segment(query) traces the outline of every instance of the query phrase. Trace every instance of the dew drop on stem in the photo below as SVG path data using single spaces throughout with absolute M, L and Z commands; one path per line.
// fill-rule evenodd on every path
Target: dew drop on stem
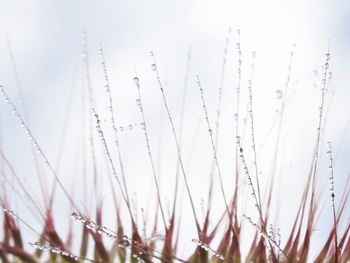
M 276 100 L 277 99 L 279 100 L 283 98 L 283 91 L 279 89 L 275 91 Z

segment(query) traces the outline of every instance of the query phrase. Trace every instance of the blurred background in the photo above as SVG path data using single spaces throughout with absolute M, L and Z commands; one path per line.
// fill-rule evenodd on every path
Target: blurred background
M 176 128 L 180 134 L 182 103 L 186 101 L 182 129 L 182 154 L 195 204 L 201 218 L 207 204 L 209 178 L 213 156 L 196 78 L 199 74 L 206 99 L 209 118 L 214 128 L 220 89 L 223 95 L 219 125 L 220 129 L 217 152 L 226 194 L 230 199 L 234 189 L 235 139 L 234 116 L 237 104 L 236 91 L 238 80 L 238 42 L 242 53 L 242 93 L 239 119 L 242 137 L 246 128 L 244 146 L 249 167 L 253 163 L 249 125 L 246 114 L 248 81 L 252 80 L 254 126 L 262 193 L 266 190 L 272 167 L 277 166 L 271 216 L 281 231 L 282 243 L 287 238 L 297 210 L 313 158 L 313 151 L 316 140 L 323 74 L 329 39 L 331 53 L 329 81 L 327 85 L 324 126 L 321 142 L 332 141 L 334 155 L 336 193 L 342 194 L 349 170 L 349 97 L 350 8 L 347 1 L 310 0 L 276 1 L 193 0 L 163 1 L 158 0 L 44 1 L 0 1 L 0 82 L 22 115 L 26 118 L 28 126 L 65 186 L 79 205 L 93 214 L 97 197 L 92 189 L 96 184 L 103 204 L 104 225 L 114 227 L 115 217 L 109 178 L 110 172 L 97 131 L 93 129 L 98 179 L 95 185 L 93 177 L 91 151 L 89 144 L 89 109 L 86 77 L 87 61 L 96 111 L 99 115 L 113 159 L 117 162 L 117 154 L 114 144 L 103 71 L 99 49 L 102 42 L 112 96 L 127 184 L 141 226 L 141 208 L 145 211 L 147 226 L 151 230 L 156 203 L 155 189 L 142 128 L 142 119 L 136 102 L 137 92 L 133 78 L 137 75 L 140 82 L 143 105 L 151 148 L 160 182 L 161 196 L 166 210 L 172 207 L 177 166 L 177 152 L 152 63 L 151 50 L 155 55 L 160 76 Z M 47 181 L 47 191 L 51 191 L 54 179 L 40 158 L 36 169 L 28 137 L 2 97 L 0 104 L 1 147 L 2 152 L 28 187 L 38 203 L 43 204 L 37 176 L 38 168 Z M 328 179 L 326 147 L 322 147 L 318 189 L 320 214 L 312 241 L 312 253 L 317 253 L 332 224 Z M 188 255 L 195 246 L 190 240 L 195 237 L 195 227 L 187 196 L 180 176 L 181 209 L 180 256 Z M 2 178 L 12 209 L 35 228 L 40 229 L 40 223 L 5 181 L 14 180 L 7 168 L 3 168 Z M 55 217 L 58 231 L 64 235 L 68 230 L 72 209 L 62 191 L 58 188 L 54 202 Z M 242 177 L 239 211 L 256 219 L 257 215 L 245 183 Z M 225 211 L 217 176 L 215 182 L 212 222 L 216 222 Z M 278 158 L 274 158 L 279 113 L 283 102 L 286 102 Z M 255 230 L 246 224 L 242 242 L 247 244 Z M 119 192 L 118 197 L 126 226 L 129 220 Z M 288 93 L 284 92 L 289 66 L 291 70 Z M 25 242 L 36 241 L 36 237 L 28 230 Z M 290 54 L 293 50 L 294 56 L 290 65 Z M 187 94 L 183 101 L 184 87 Z M 226 62 L 223 71 L 223 58 Z

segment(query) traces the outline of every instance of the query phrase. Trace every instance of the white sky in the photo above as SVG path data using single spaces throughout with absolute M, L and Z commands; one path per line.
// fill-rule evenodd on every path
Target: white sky
M 261 144 L 275 117 L 280 101 L 275 99 L 275 90 L 282 89 L 286 78 L 290 52 L 295 42 L 296 48 L 292 74 L 290 100 L 286 109 L 286 120 L 282 137 L 283 159 L 281 183 L 279 202 L 273 203 L 280 206 L 282 215 L 278 223 L 285 238 L 299 200 L 312 157 L 312 148 L 315 140 L 320 93 L 321 68 L 330 38 L 331 40 L 331 65 L 333 74 L 332 89 L 335 90 L 324 139 L 333 141 L 336 154 L 336 182 L 341 192 L 341 183 L 347 176 L 346 158 L 349 154 L 349 132 L 342 140 L 349 117 L 348 108 L 349 91 L 347 86 L 349 65 L 349 6 L 346 1 L 271 1 L 220 1 L 198 0 L 162 1 L 158 0 L 142 1 L 0 1 L 0 81 L 18 106 L 19 101 L 4 34 L 9 33 L 34 135 L 52 163 L 56 163 L 65 111 L 71 87 L 75 86 L 72 111 L 67 130 L 68 138 L 64 146 L 64 156 L 60 175 L 69 189 L 76 171 L 81 172 L 79 154 L 81 110 L 80 101 L 80 33 L 85 29 L 88 34 L 89 55 L 93 88 L 99 103 L 97 108 L 103 119 L 109 119 L 105 107 L 106 95 L 103 89 L 103 78 L 98 51 L 99 40 L 103 42 L 119 126 L 142 122 L 135 101 L 137 93 L 132 80 L 136 71 L 141 81 L 145 110 L 151 143 L 157 165 L 161 165 L 161 183 L 163 199 L 171 200 L 175 170 L 176 153 L 167 120 L 164 116 L 163 137 L 159 139 L 162 111 L 161 97 L 150 66 L 152 62 L 149 53 L 153 49 L 157 59 L 162 81 L 167 84 L 166 91 L 175 122 L 179 121 L 182 90 L 188 46 L 192 46 L 192 56 L 184 133 L 184 160 L 188 160 L 198 118 L 203 117 L 198 89 L 195 84 L 195 74 L 200 75 L 207 100 L 208 108 L 212 122 L 215 114 L 224 44 L 228 29 L 232 28 L 225 82 L 219 155 L 227 193 L 232 195 L 232 179 L 234 136 L 232 132 L 233 122 L 233 94 L 237 79 L 236 29 L 241 29 L 243 60 L 243 72 L 242 89 L 246 89 L 251 72 L 251 51 L 257 52 L 253 88 L 257 146 Z M 149 208 L 147 198 L 154 189 L 150 167 L 141 131 L 137 128 L 121 134 L 122 147 L 129 150 L 124 151 L 128 184 L 131 192 L 137 193 L 137 201 L 140 207 Z M 20 175 L 36 189 L 35 172 L 27 138 L 3 101 L 0 105 L 2 142 L 5 152 Z M 198 212 L 200 212 L 200 199 L 206 197 L 211 155 L 209 138 L 203 122 L 198 135 L 189 177 Z M 182 221 L 186 221 L 182 234 L 184 255 L 195 246 L 189 241 L 195 236 L 187 200 L 185 195 Z M 274 142 L 273 138 L 268 140 L 258 160 L 263 175 L 269 172 Z M 57 193 L 56 206 L 66 212 L 58 216 L 58 228 L 65 229 L 70 213 L 62 193 Z M 326 196 L 324 213 L 319 222 L 318 229 L 330 227 L 328 216 L 330 206 Z M 221 196 L 217 193 L 215 199 L 214 220 L 223 208 Z M 107 183 L 103 160 L 99 155 L 99 169 L 105 189 Z M 107 214 L 111 200 L 109 193 L 103 197 Z M 32 221 L 31 215 L 19 206 L 24 218 Z M 82 190 L 76 187 L 75 196 L 78 200 L 82 199 Z M 247 214 L 255 215 L 248 205 Z M 80 176 L 76 181 L 76 185 L 82 185 Z M 161 149 L 162 157 L 158 157 L 157 149 Z M 113 223 L 106 217 L 106 225 Z M 320 245 L 315 241 L 314 250 Z M 321 174 L 326 180 L 327 172 Z M 107 122 L 105 128 L 111 128 Z

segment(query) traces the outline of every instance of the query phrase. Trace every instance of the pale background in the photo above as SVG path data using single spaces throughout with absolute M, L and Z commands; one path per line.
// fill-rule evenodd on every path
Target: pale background
M 335 153 L 335 176 L 336 192 L 342 193 L 343 184 L 349 173 L 349 133 L 346 129 L 349 118 L 348 102 L 350 97 L 348 73 L 349 67 L 349 4 L 345 1 L 210 1 L 206 0 L 178 1 L 5 1 L 0 1 L 0 81 L 22 113 L 19 97 L 4 34 L 9 34 L 33 134 L 54 166 L 57 160 L 65 114 L 70 96 L 72 101 L 59 175 L 67 188 L 71 189 L 75 177 L 74 196 L 78 204 L 84 202 L 81 169 L 81 31 L 87 31 L 92 84 L 98 103 L 97 108 L 106 130 L 110 129 L 98 43 L 103 42 L 118 124 L 126 128 L 120 135 L 129 190 L 138 204 L 138 214 L 142 206 L 149 212 L 152 219 L 154 206 L 154 186 L 149 161 L 147 157 L 144 138 L 139 126 L 128 131 L 128 125 L 142 122 L 135 100 L 137 95 L 133 79 L 136 71 L 141 82 L 144 106 L 153 154 L 160 171 L 163 202 L 171 204 L 176 167 L 176 151 L 167 118 L 163 113 L 161 98 L 151 67 L 150 50 L 155 53 L 174 121 L 178 127 L 188 47 L 192 48 L 191 70 L 189 77 L 184 134 L 184 160 L 193 159 L 187 173 L 199 215 L 201 210 L 201 198 L 206 199 L 209 172 L 212 152 L 205 122 L 201 123 L 199 134 L 195 134 L 198 119 L 204 117 L 194 75 L 199 74 L 204 88 L 211 120 L 214 124 L 224 45 L 229 27 L 232 27 L 225 74 L 224 94 L 218 155 L 223 174 L 226 193 L 231 196 L 233 188 L 234 148 L 233 116 L 235 105 L 234 93 L 237 81 L 236 29 L 240 29 L 243 64 L 242 91 L 244 97 L 251 72 L 251 51 L 257 52 L 253 86 L 254 111 L 257 145 L 261 145 L 275 118 L 281 100 L 276 99 L 275 90 L 283 89 L 287 73 L 290 50 L 296 45 L 283 133 L 278 175 L 279 195 L 274 196 L 274 207 L 280 207 L 280 216 L 276 226 L 281 228 L 282 241 L 286 238 L 301 196 L 312 158 L 313 146 L 315 142 L 322 70 L 329 39 L 331 39 L 331 69 L 333 76 L 327 100 L 327 108 L 332 103 L 323 140 L 332 142 Z M 2 149 L 19 174 L 31 187 L 33 194 L 40 199 L 33 161 L 28 140 L 2 97 L 0 105 Z M 328 197 L 326 148 L 322 148 L 321 190 L 326 193 L 321 200 L 322 214 L 318 222 L 312 245 L 312 253 L 316 252 L 322 243 L 321 239 L 331 226 L 330 201 Z M 105 225 L 113 227 L 113 208 L 100 141 L 96 139 L 99 174 L 103 191 Z M 186 195 L 183 201 L 180 255 L 186 255 L 195 249 L 191 239 L 195 237 L 194 226 Z M 71 211 L 62 192 L 58 191 L 55 203 L 57 230 L 65 235 Z M 258 160 L 264 186 L 271 166 L 275 135 L 272 131 L 272 137 L 268 139 Z M 12 208 L 39 231 L 40 227 L 14 193 L 10 193 Z M 213 223 L 220 215 L 224 208 L 221 196 L 216 183 L 215 206 L 213 210 Z M 255 212 L 248 197 L 247 214 L 255 218 Z M 245 244 L 254 230 L 247 225 L 247 235 L 241 238 Z M 37 237 L 26 231 L 26 241 L 36 241 Z M 93 197 L 90 180 L 88 187 L 89 196 Z M 52 182 L 52 176 L 46 170 L 48 180 Z M 114 142 L 108 136 L 111 149 Z M 191 145 L 195 146 L 191 158 Z M 241 103 L 244 112 L 246 102 Z

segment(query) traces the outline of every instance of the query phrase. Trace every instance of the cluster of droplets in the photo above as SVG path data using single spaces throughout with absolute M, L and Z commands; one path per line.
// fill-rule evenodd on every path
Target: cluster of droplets
M 327 142 L 328 148 L 327 153 L 329 161 L 329 165 L 328 167 L 330 175 L 329 176 L 329 180 L 330 188 L 329 188 L 332 204 L 333 209 L 334 207 L 334 201 L 335 197 L 334 186 L 334 178 L 333 165 L 332 148 L 331 143 L 329 142 Z
M 28 244 L 36 249 L 43 251 L 48 251 L 52 253 L 60 255 L 64 257 L 68 257 L 76 261 L 80 260 L 79 259 L 77 256 L 67 251 L 63 250 L 58 247 L 50 246 L 51 245 L 42 244 L 38 242 L 33 242 L 35 243 L 29 242 Z
M 104 76 L 105 84 L 105 88 L 108 95 L 108 106 L 112 127 L 114 134 L 114 142 L 117 149 L 119 166 L 120 166 L 120 171 L 124 186 L 125 194 L 123 194 L 124 198 L 127 203 L 129 199 L 127 190 L 124 170 L 124 166 L 122 160 L 122 156 L 120 148 L 118 133 L 118 131 L 122 132 L 125 130 L 123 126 L 120 126 L 119 129 L 117 127 L 113 109 L 113 103 L 109 79 L 108 75 L 107 70 L 104 53 L 103 49 L 102 42 L 100 42 L 99 52 L 101 57 L 101 63 Z M 134 126 L 130 125 L 128 126 L 129 130 L 132 130 Z M 110 161 L 112 166 L 115 167 L 114 166 L 110 159 Z M 119 182 L 119 178 L 118 180 L 118 184 Z M 104 148 L 107 149 L 107 147 Z
M 330 55 L 330 44 L 329 42 L 328 50 L 325 56 L 326 58 L 325 62 L 323 66 L 324 71 L 322 80 L 321 97 L 321 103 L 318 109 L 319 111 L 319 116 L 317 130 L 317 142 L 315 154 L 314 158 L 314 162 L 317 163 L 319 156 L 319 151 L 321 136 L 321 130 L 323 123 L 324 108 L 325 102 L 327 82 L 327 76 L 329 72 L 328 69 L 329 69 Z M 314 173 L 316 172 L 314 168 Z
M 225 260 L 225 257 L 221 254 L 218 252 L 214 250 L 207 244 L 197 239 L 192 239 L 192 242 L 196 244 L 199 247 L 204 250 L 208 252 L 211 252 L 214 256 L 223 261 Z
M 109 79 L 108 75 L 107 70 L 104 53 L 102 42 L 100 42 L 99 45 L 99 53 L 101 57 L 101 64 L 103 72 L 103 74 L 105 82 L 104 88 L 108 95 L 108 108 L 110 116 L 110 120 L 112 124 L 112 129 L 113 127 L 114 132 L 117 132 L 118 130 L 116 126 L 116 123 L 114 118 L 113 103 L 111 92 Z M 118 131 L 124 131 L 124 127 L 121 126 Z M 117 142 L 116 142 L 117 144 L 119 143 Z
M 273 240 L 277 243 L 278 247 L 276 245 L 275 248 L 276 252 L 271 250 L 273 249 L 267 244 L 265 244 L 268 249 L 269 250 L 271 254 L 277 254 L 275 255 L 279 258 L 281 256 L 281 252 L 278 249 L 279 246 L 280 248 L 281 242 L 280 228 L 277 228 L 276 232 L 272 224 L 269 224 L 268 227 L 267 236 L 270 237 L 268 238 Z M 267 242 L 265 241 L 264 241 L 265 243 Z M 272 258 L 272 255 L 271 256 Z
M 236 32 L 237 36 L 236 49 L 238 58 L 237 61 L 238 65 L 237 66 L 237 82 L 235 90 L 235 93 L 233 97 L 236 98 L 236 103 L 235 101 L 236 106 L 235 111 L 233 116 L 234 118 L 234 123 L 235 135 L 238 139 L 239 133 L 240 135 L 239 125 L 240 103 L 240 92 L 241 88 L 242 72 L 242 60 L 241 39 L 241 34 L 240 29 L 237 29 Z M 239 166 L 239 146 L 240 145 L 236 144 L 235 151 L 235 163 L 236 175 L 237 173 L 235 184 L 236 182 L 236 187 L 235 191 L 239 190 L 238 189 L 239 173 L 238 174 Z
M 327 76 L 328 76 L 330 72 L 329 71 L 330 53 L 328 49 L 328 52 L 325 54 L 326 60 L 323 66 L 324 72 L 323 71 L 322 85 L 321 92 L 322 100 L 321 105 L 319 108 L 319 119 L 320 117 L 318 129 L 319 130 L 321 129 L 322 119 L 323 114 L 324 102 L 327 90 Z
M 236 104 L 236 111 L 234 115 L 235 123 L 236 136 L 240 135 L 239 134 L 239 129 L 238 131 L 239 123 L 239 118 L 240 92 L 241 87 L 242 71 L 242 53 L 241 48 L 240 33 L 240 29 L 236 29 L 238 30 L 236 31 L 238 40 L 236 44 L 236 48 L 238 55 L 238 70 L 237 68 L 238 75 L 238 80 L 236 90 L 237 103 Z
M 284 257 L 288 258 L 287 256 L 281 248 L 280 244 L 280 240 L 278 241 L 276 241 L 274 237 L 267 233 L 260 227 L 254 222 L 253 221 L 249 216 L 243 215 L 242 214 L 242 218 L 246 220 L 256 229 L 258 233 L 275 246 L 279 252 L 283 254 Z M 268 245 L 267 247 L 269 247 Z
M 71 215 L 71 217 L 75 220 L 80 221 L 87 229 L 96 231 L 98 233 L 104 235 L 113 240 L 118 239 L 119 243 L 118 246 L 122 248 L 130 247 L 131 243 L 136 244 L 137 244 L 137 242 L 130 239 L 127 235 L 119 236 L 113 231 L 92 221 L 89 220 L 83 216 L 75 212 L 74 211 Z
M 81 57 L 83 68 L 84 78 L 85 78 L 87 82 L 87 86 L 89 94 L 89 102 L 91 108 L 93 104 L 93 98 L 91 86 L 90 72 L 89 68 L 88 57 L 87 35 L 87 33 L 86 32 L 82 32 L 81 35 Z
M 244 155 L 244 151 L 240 144 L 240 138 L 238 135 L 236 138 L 236 143 L 239 150 L 239 158 L 241 162 L 244 173 L 248 186 L 251 191 L 251 196 L 252 196 L 255 203 L 255 207 L 256 207 L 260 215 L 261 215 L 261 212 L 257 197 L 252 180 L 247 165 Z
M 220 83 L 218 89 L 218 97 L 216 113 L 215 126 L 215 148 L 217 148 L 219 140 L 219 136 L 220 120 L 222 104 L 222 96 L 224 84 L 225 77 L 225 73 L 227 61 L 227 56 L 230 42 L 231 32 L 232 31 L 231 26 L 228 31 L 228 34 L 225 40 L 225 46 L 223 52 L 223 56 L 222 60 L 221 69 Z M 212 163 L 211 174 L 213 173 L 215 159 Z
M 104 76 L 105 81 L 106 85 L 105 83 L 105 88 L 107 92 L 110 92 L 109 78 L 108 77 L 106 64 L 104 54 L 103 46 L 102 42 L 99 42 L 99 48 L 98 50 L 101 57 L 101 64 Z
M 256 147 L 255 138 L 254 126 L 253 107 L 252 84 L 254 72 L 256 54 L 255 50 L 253 53 L 252 51 L 252 61 L 253 59 L 252 65 L 252 69 L 251 78 L 248 82 L 248 111 L 250 123 L 250 129 L 251 141 L 252 145 L 251 146 L 253 150 L 253 158 L 254 158 L 253 162 L 256 179 L 257 189 L 257 202 L 259 205 L 260 209 L 260 214 L 262 214 L 261 211 L 261 199 L 260 190 L 259 177 L 257 161 Z M 248 180 L 248 183 L 252 183 L 250 182 Z
M 329 68 L 329 62 L 331 58 L 329 50 L 328 51 L 325 55 L 326 59 L 326 60 L 322 67 L 324 71 L 323 74 L 322 83 L 325 87 L 327 80 L 327 78 L 332 75 L 328 70 Z M 325 92 L 325 89 L 324 90 Z
M 149 137 L 148 138 L 147 128 L 145 120 L 145 116 L 142 104 L 140 89 L 140 85 L 139 80 L 137 77 L 134 77 L 134 81 L 135 84 L 138 92 L 138 96 L 136 100 L 136 103 L 138 108 L 141 114 L 142 120 L 142 121 L 140 125 L 144 135 L 146 143 L 147 150 L 150 157 L 152 159 L 150 144 Z M 136 82 L 135 80 L 136 78 L 137 80 Z
M 104 152 L 110 164 L 112 172 L 113 177 L 116 179 L 121 192 L 124 200 L 129 207 L 129 204 L 128 199 L 123 190 L 123 188 L 116 171 L 114 163 L 107 144 L 103 131 L 101 127 L 101 122 L 98 115 L 95 110 L 96 109 L 92 109 L 92 111 L 96 120 L 96 127 L 98 134 L 100 140 L 104 149 Z
M 209 119 L 208 111 L 206 105 L 205 101 L 204 96 L 203 88 L 202 88 L 199 76 L 197 74 L 196 79 L 196 83 L 199 89 L 200 93 L 201 100 L 202 104 L 202 107 L 204 112 L 206 124 L 207 124 L 208 132 L 212 139 L 213 131 L 210 124 Z M 216 158 L 216 154 L 214 154 L 214 159 Z
M 275 235 L 275 239 L 279 247 L 281 247 L 281 235 L 280 228 L 277 228 L 276 234 Z M 278 249 L 277 251 L 277 255 L 278 259 L 281 257 L 281 253 Z
M 82 223 L 87 229 L 96 231 L 98 233 L 104 235 L 113 240 L 118 238 L 117 234 L 113 231 L 109 229 L 106 227 L 99 225 L 94 222 L 89 220 L 83 216 L 78 213 L 74 212 L 71 215 L 72 218 Z M 122 245 L 123 243 L 126 247 L 127 246 L 129 245 L 125 243 L 127 242 L 121 242 Z M 124 239 L 122 238 L 121 238 L 122 240 Z
M 85 227 L 91 230 L 94 230 L 100 234 L 103 234 L 112 239 L 117 239 L 118 241 L 118 246 L 121 248 L 127 248 L 131 249 L 131 244 L 136 252 L 133 252 L 132 256 L 140 262 L 144 262 L 144 261 L 141 256 L 145 256 L 149 255 L 149 254 L 142 244 L 130 238 L 126 235 L 119 236 L 113 231 L 103 226 L 101 226 L 89 220 L 81 215 L 77 213 L 73 212 L 71 216 L 72 216 L 72 218 L 79 221 L 85 225 Z M 155 249 L 152 249 L 154 252 L 161 253 Z
M 230 28 L 229 27 L 228 34 L 228 35 L 225 40 L 225 46 L 223 50 L 223 55 L 221 67 L 221 71 L 220 84 L 218 89 L 219 97 L 219 101 L 222 95 L 223 86 L 224 82 L 225 71 L 227 62 L 227 58 L 228 50 L 230 42 L 230 38 L 232 29 Z
M 240 38 L 241 34 L 240 29 L 237 29 L 236 32 L 238 40 L 236 43 L 236 47 L 238 55 L 238 70 L 239 80 L 241 77 L 241 73 L 242 59 L 241 55 L 242 55 L 241 47 L 241 43 Z
M 327 142 L 328 148 L 327 153 L 329 160 L 329 165 L 328 167 L 330 172 L 329 179 L 330 188 L 329 189 L 331 198 L 333 217 L 334 228 L 334 232 L 335 258 L 335 262 L 338 262 L 338 253 L 340 253 L 339 247 L 338 244 L 337 225 L 337 219 L 335 205 L 335 201 L 334 182 L 334 175 L 333 164 L 332 149 L 331 142 Z M 342 247 L 342 244 L 339 246 Z
M 103 226 L 101 226 L 89 220 L 83 216 L 78 213 L 74 212 L 70 216 L 75 220 L 80 221 L 85 227 L 91 230 L 94 230 L 100 234 L 106 235 L 109 238 L 114 240 L 117 239 L 119 243 L 118 246 L 122 248 L 131 248 L 131 243 L 135 251 L 132 255 L 132 256 L 140 262 L 144 262 L 144 261 L 141 256 L 145 256 L 150 255 L 142 244 L 130 238 L 126 235 L 119 236 L 113 231 Z M 152 249 L 155 252 L 160 253 L 162 252 L 155 250 L 157 249 Z
M 272 224 L 269 224 L 268 226 L 268 230 L 267 234 L 272 238 L 274 237 L 274 229 Z

